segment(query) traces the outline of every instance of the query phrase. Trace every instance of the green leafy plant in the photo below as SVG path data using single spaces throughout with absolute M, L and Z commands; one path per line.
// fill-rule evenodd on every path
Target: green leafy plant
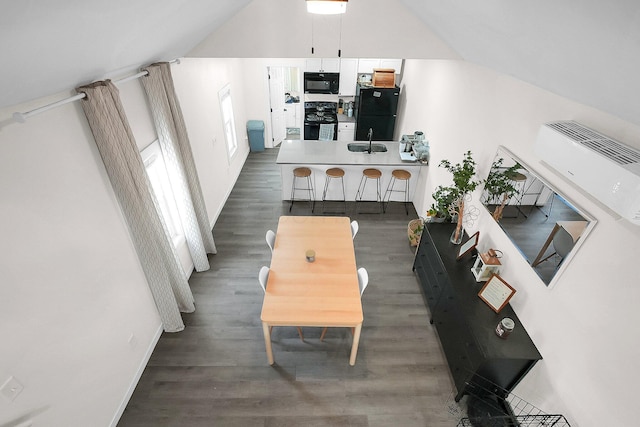
M 497 205 L 491 216 L 497 221 L 502 218 L 504 208 L 511 198 L 518 193 L 518 189 L 515 185 L 514 177 L 517 175 L 522 166 L 518 163 L 508 168 L 503 167 L 504 158 L 499 158 L 493 162 L 491 169 L 486 180 L 484 180 L 484 188 L 486 195 L 486 203 L 492 205 Z
M 453 164 L 448 160 L 442 160 L 439 165 L 452 173 L 453 177 L 454 187 L 462 194 L 466 194 L 475 190 L 480 183 L 480 181 L 474 179 L 476 171 L 476 164 L 472 156 L 472 151 L 467 151 L 464 155 L 462 163 Z
M 452 204 L 459 196 L 459 191 L 454 187 L 438 186 L 432 195 L 434 202 L 429 209 L 428 213 L 431 213 L 434 217 L 443 218 L 447 221 L 451 221 L 452 217 L 449 208 Z
M 453 199 L 446 208 L 451 217 L 457 216 L 457 225 L 452 240 L 459 242 L 462 235 L 462 225 L 464 210 L 465 199 L 469 193 L 475 190 L 482 181 L 475 179 L 476 171 L 476 164 L 471 151 L 467 151 L 464 155 L 463 159 L 461 163 L 452 164 L 449 160 L 442 160 L 439 165 L 451 173 L 453 177 L 453 186 L 438 186 L 434 195 L 434 200 L 439 204 L 438 200 L 447 201 L 447 197 L 452 197 Z M 437 194 L 439 190 L 441 194 Z

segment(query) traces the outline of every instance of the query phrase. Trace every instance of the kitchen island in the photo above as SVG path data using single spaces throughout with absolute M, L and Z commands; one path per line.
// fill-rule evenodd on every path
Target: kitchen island
M 388 141 L 373 141 L 373 144 L 384 144 L 387 148 L 387 152 L 375 152 L 370 154 L 365 152 L 350 152 L 347 147 L 351 141 L 284 140 L 280 146 L 280 150 L 276 162 L 280 166 L 282 183 L 282 200 L 290 200 L 293 175 L 293 170 L 297 167 L 309 167 L 312 171 L 312 180 L 315 190 L 315 200 L 321 200 L 325 182 L 325 171 L 330 168 L 339 167 L 345 171 L 344 181 L 346 201 L 355 201 L 355 197 L 362 175 L 362 171 L 367 168 L 376 168 L 382 172 L 381 185 L 383 196 L 391 177 L 392 171 L 396 169 L 404 169 L 410 172 L 412 176 L 409 182 L 409 200 L 412 201 L 416 192 L 424 191 L 427 174 L 422 170 L 428 165 L 418 162 L 409 162 L 401 160 L 399 152 L 400 143 Z M 333 182 L 327 193 L 327 200 L 333 200 L 342 198 L 342 190 L 338 182 Z M 367 186 L 363 200 L 375 200 L 375 187 L 370 182 Z M 403 201 L 402 193 L 393 193 L 390 201 Z M 395 189 L 400 189 L 403 183 L 396 183 Z M 363 141 L 358 141 L 359 145 L 368 143 Z

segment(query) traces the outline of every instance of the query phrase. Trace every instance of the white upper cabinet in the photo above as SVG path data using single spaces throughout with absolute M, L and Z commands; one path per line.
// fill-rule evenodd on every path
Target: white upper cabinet
M 358 62 L 358 73 L 373 73 L 373 68 L 379 68 L 380 60 L 381 59 L 374 59 L 360 58 Z
M 340 58 L 340 63 L 339 96 L 355 96 L 356 92 L 358 69 L 358 59 L 352 58 Z
M 305 71 L 310 72 L 340 72 L 340 58 L 307 58 L 305 61 Z
M 307 58 L 305 61 L 305 66 L 304 71 L 307 72 L 318 72 L 321 70 L 322 64 L 322 59 L 318 58 Z
M 340 70 L 340 58 L 323 58 L 322 61 L 322 71 L 327 72 L 339 72 Z
M 388 68 L 393 69 L 395 70 L 395 74 L 400 74 L 402 66 L 402 59 L 380 59 L 380 67 L 378 68 Z
M 377 59 L 361 58 L 358 62 L 358 73 L 372 74 L 375 68 L 391 68 L 395 70 L 395 74 L 399 74 L 401 71 L 402 63 L 402 59 Z

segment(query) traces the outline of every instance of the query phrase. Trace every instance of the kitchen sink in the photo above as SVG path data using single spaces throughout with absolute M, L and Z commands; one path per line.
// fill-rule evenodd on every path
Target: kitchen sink
M 369 148 L 369 143 L 349 143 L 347 146 L 348 150 L 352 152 L 368 152 Z M 387 148 L 384 144 L 378 143 L 372 143 L 371 146 L 372 152 L 386 152 Z

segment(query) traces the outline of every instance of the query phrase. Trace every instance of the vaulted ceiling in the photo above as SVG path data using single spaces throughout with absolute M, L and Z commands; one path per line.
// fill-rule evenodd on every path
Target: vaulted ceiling
M 404 7 L 463 58 L 612 114 L 632 123 L 640 124 L 640 80 L 637 76 L 640 68 L 640 2 L 633 0 L 563 0 L 518 1 L 514 0 L 386 0 L 392 7 Z M 152 61 L 165 60 L 183 56 L 226 23 L 251 2 L 270 2 L 287 14 L 286 3 L 298 5 L 304 0 L 61 0 L 49 1 L 25 0 L 0 0 L 0 108 L 71 89 L 77 85 L 101 78 L 118 77 Z M 385 13 L 381 10 L 373 25 L 384 28 Z M 367 2 L 372 0 L 350 0 L 350 5 Z M 395 26 L 385 31 L 403 31 Z

